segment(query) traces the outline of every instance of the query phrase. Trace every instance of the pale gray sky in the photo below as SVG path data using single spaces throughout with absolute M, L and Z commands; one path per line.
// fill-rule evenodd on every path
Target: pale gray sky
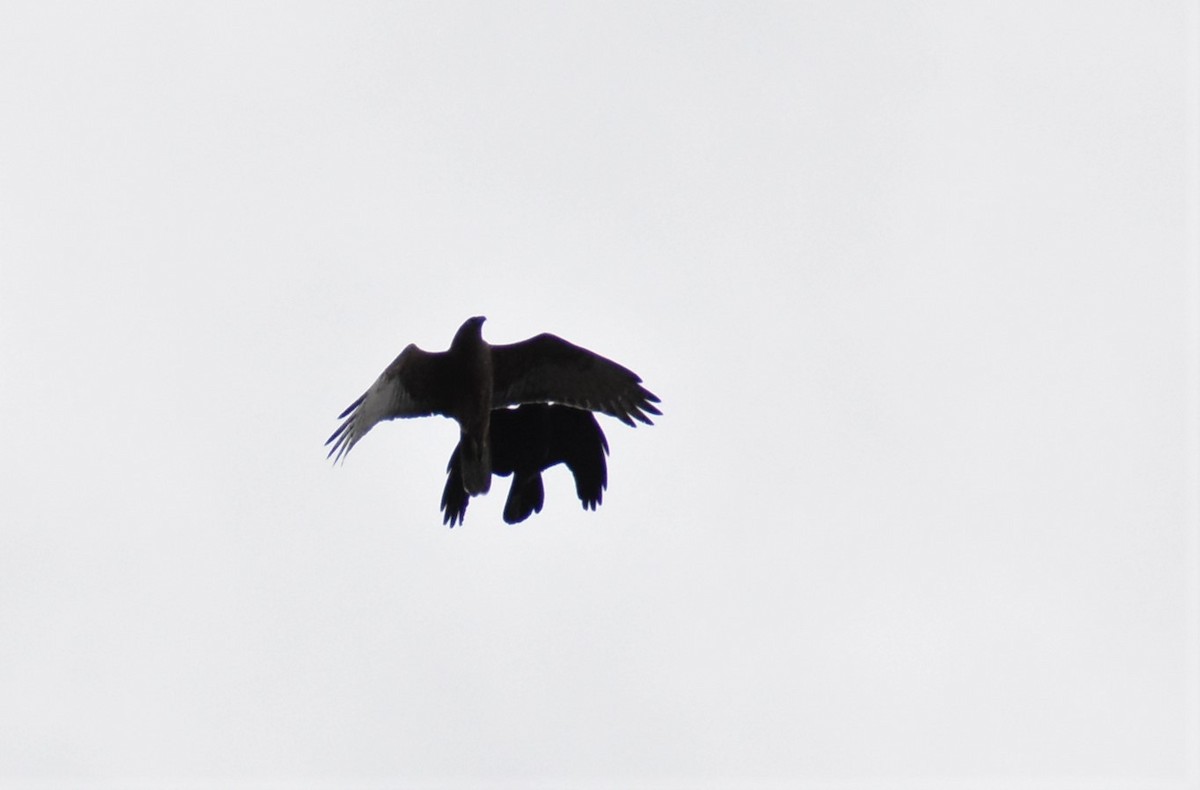
M 0 786 L 315 787 L 635 786 L 944 787 L 1196 787 L 1200 782 L 1197 513 L 1197 3 L 1038 2 L 540 3 L 5 3 L 0 6 L 0 399 L 8 446 L 0 470 Z M 606 417 L 611 485 L 598 512 L 582 512 L 565 469 L 548 472 L 545 511 L 512 528 L 500 519 L 507 480 L 472 505 L 464 528 L 444 529 L 437 506 L 457 427 L 441 418 L 383 424 L 334 470 L 321 446 L 340 413 L 408 342 L 440 351 L 463 319 L 478 313 L 492 343 L 550 331 L 632 367 L 664 401 L 657 425 L 632 430 Z

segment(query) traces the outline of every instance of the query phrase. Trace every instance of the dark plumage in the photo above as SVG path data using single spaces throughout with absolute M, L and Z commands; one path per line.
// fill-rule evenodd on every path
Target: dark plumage
M 584 509 L 595 510 L 602 500 L 603 491 L 607 485 L 607 440 L 591 412 L 559 405 L 527 404 L 514 409 L 498 409 L 491 414 L 489 439 L 493 474 L 500 476 L 514 475 L 503 513 L 504 522 L 511 524 L 522 522 L 534 512 L 540 512 L 544 503 L 544 491 L 541 472 L 563 462 L 574 476 L 577 495 Z M 463 523 L 470 496 L 464 489 L 460 461 L 461 442 L 451 454 L 447 467 L 447 479 L 441 502 L 445 524 Z
M 326 442 L 335 461 L 342 458 L 374 425 L 383 420 L 440 414 L 455 419 L 460 425 L 459 459 L 464 491 L 474 496 L 489 491 L 492 469 L 488 431 L 493 410 L 528 403 L 555 403 L 605 413 L 633 426 L 636 420 L 651 425 L 650 415 L 662 414 L 654 405 L 660 399 L 640 385 L 641 378 L 623 366 L 548 333 L 516 343 L 490 346 L 480 336 L 484 317 L 467 319 L 456 333 L 447 352 L 427 352 L 410 343 L 371 386 L 338 417 L 344 421 Z

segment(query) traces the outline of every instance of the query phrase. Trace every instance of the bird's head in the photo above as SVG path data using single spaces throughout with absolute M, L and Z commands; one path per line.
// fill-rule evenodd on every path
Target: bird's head
M 460 327 L 457 331 L 452 342 L 452 347 L 458 346 L 463 342 L 470 340 L 481 340 L 482 325 L 486 321 L 486 317 L 480 316 L 476 316 L 467 319 Z

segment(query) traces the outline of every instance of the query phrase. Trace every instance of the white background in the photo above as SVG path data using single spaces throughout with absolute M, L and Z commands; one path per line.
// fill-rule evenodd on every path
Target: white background
M 0 786 L 89 786 L 681 786 L 779 783 L 784 786 L 1198 786 L 1197 670 L 1197 10 L 1194 2 L 1031 2 L 543 3 L 5 3 L 0 6 L 0 486 Z M 501 522 L 505 479 L 451 532 L 437 506 L 456 426 L 439 418 L 383 424 L 334 469 L 321 446 L 340 413 L 408 342 L 440 351 L 463 319 L 481 313 L 492 343 L 550 331 L 632 367 L 664 401 L 657 425 L 632 430 L 606 417 L 611 484 L 598 513 L 581 512 L 565 469 L 548 472 L 546 510 L 517 527 Z

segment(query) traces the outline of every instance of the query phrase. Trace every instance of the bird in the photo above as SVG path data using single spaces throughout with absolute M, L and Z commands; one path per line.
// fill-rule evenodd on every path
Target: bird
M 544 490 L 541 472 L 561 463 L 565 464 L 574 476 L 577 495 L 584 509 L 594 511 L 601 502 L 603 491 L 607 486 L 607 468 L 606 459 L 609 449 L 605 436 L 592 412 L 560 405 L 540 404 L 525 404 L 515 408 L 496 409 L 491 415 L 489 440 L 493 475 L 514 476 L 503 511 L 504 522 L 511 524 L 522 522 L 535 512 L 540 512 L 544 503 Z M 451 527 L 463 523 L 470 496 L 464 488 L 460 462 L 461 443 L 453 451 L 447 465 L 447 478 L 442 497 L 443 522 Z
M 471 496 L 485 493 L 490 489 L 491 473 L 489 426 L 494 409 L 529 403 L 552 403 L 608 414 L 633 427 L 637 422 L 653 424 L 649 415 L 661 415 L 658 397 L 641 385 L 641 377 L 619 364 L 547 332 L 515 343 L 492 345 L 482 339 L 483 316 L 474 316 L 463 321 L 445 352 L 426 352 L 414 344 L 408 345 L 366 391 L 339 415 L 340 425 L 327 440 L 328 456 L 337 464 L 379 421 L 439 414 L 456 420 L 460 429 L 459 456 L 464 491 Z

